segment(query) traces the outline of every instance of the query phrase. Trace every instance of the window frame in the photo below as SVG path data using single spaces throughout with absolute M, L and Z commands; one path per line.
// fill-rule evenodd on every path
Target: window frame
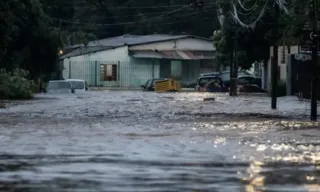
M 100 81 L 107 82 L 116 82 L 119 80 L 118 69 L 119 71 L 118 67 L 119 68 L 118 64 L 100 64 Z M 108 66 L 111 66 L 111 74 L 113 75 L 109 76 L 108 75 Z

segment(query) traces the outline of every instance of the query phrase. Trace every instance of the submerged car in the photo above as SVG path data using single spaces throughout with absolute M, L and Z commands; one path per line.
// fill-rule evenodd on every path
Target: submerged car
M 209 73 L 203 73 L 199 75 L 201 76 L 219 76 L 220 74 L 220 72 L 211 72 Z
M 261 78 L 257 77 L 253 75 L 247 71 L 243 70 L 239 70 L 238 73 L 238 80 L 240 76 L 241 77 L 245 76 L 248 77 L 252 77 L 253 80 L 254 78 L 255 84 L 259 87 L 261 87 L 261 82 L 262 82 Z M 230 87 L 230 71 L 225 71 L 221 73 L 220 76 L 226 87 Z
M 153 86 L 155 86 L 155 82 L 161 80 L 167 80 L 167 78 L 152 78 L 154 79 L 150 79 L 144 84 L 146 85 L 141 85 L 142 90 L 145 91 L 155 91 L 155 87 Z
M 70 82 L 73 88 L 80 91 L 87 91 L 88 89 L 88 85 L 86 81 L 81 79 L 66 79 L 66 81 Z
M 65 80 L 51 80 L 53 81 L 49 81 L 48 84 L 46 92 L 49 93 L 75 93 L 75 91 L 70 82 L 69 82 Z
M 259 85 L 257 81 L 257 78 L 253 76 L 249 75 L 238 76 L 237 87 L 239 92 L 265 92 Z
M 216 76 L 200 76 L 197 81 L 195 88 L 195 91 L 202 92 L 223 92 L 227 91 L 227 89 L 224 85 L 223 82 L 220 77 Z

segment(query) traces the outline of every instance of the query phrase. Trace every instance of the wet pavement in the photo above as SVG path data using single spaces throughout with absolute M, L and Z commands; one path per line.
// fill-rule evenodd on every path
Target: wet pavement
M 186 93 L 167 93 L 161 94 L 133 91 L 91 91 L 84 93 L 57 95 L 37 95 L 36 100 L 20 102 L 0 109 L 0 191 L 69 191 L 85 192 L 94 191 L 154 191 L 165 192 L 169 191 L 234 192 L 289 192 L 320 191 L 320 127 L 318 123 L 307 122 L 310 106 L 292 97 L 279 98 L 278 110 L 274 111 L 270 110 L 270 98 L 263 96 L 242 96 L 231 98 L 224 94 Z M 203 98 L 215 96 L 215 101 L 203 101 Z

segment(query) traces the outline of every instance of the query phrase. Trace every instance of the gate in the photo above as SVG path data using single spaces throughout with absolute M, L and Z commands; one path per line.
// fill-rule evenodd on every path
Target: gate
M 311 99 L 311 88 L 312 84 L 313 70 L 312 63 L 310 59 L 310 57 L 304 59 L 299 56 L 296 56 L 299 54 L 296 54 L 291 56 L 292 76 L 291 75 L 292 83 L 292 89 L 293 93 L 297 94 L 299 98 L 306 99 Z M 318 64 L 317 69 L 318 79 L 316 91 L 317 93 L 317 100 L 320 100 L 320 72 L 320 68 Z

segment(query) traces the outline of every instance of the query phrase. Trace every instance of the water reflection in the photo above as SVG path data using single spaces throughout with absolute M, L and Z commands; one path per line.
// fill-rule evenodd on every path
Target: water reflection
M 71 98 L 62 98 L 10 108 L 6 113 L 0 116 L 0 191 L 71 191 L 75 192 L 104 191 L 124 192 L 143 191 L 164 192 L 168 191 L 261 192 L 302 192 L 316 190 L 319 185 L 320 138 L 319 123 L 313 123 L 297 120 L 272 119 L 267 116 L 238 115 L 241 107 L 250 104 L 249 99 L 226 99 L 218 95 L 215 103 L 211 105 L 199 103 L 203 99 L 198 95 L 183 94 L 161 95 L 142 93 L 122 93 L 118 95 L 112 92 L 107 92 Z M 240 108 L 228 108 L 233 104 Z M 261 98 L 258 102 L 264 102 Z
M 247 172 L 247 176 L 240 177 L 240 179 L 245 185 L 245 192 L 255 192 L 278 191 L 283 191 L 316 192 L 320 191 L 320 174 L 319 170 L 315 168 L 315 165 L 306 163 L 304 164 L 296 163 L 292 163 L 289 166 L 286 162 L 265 163 L 257 161 L 252 161 L 249 166 Z

